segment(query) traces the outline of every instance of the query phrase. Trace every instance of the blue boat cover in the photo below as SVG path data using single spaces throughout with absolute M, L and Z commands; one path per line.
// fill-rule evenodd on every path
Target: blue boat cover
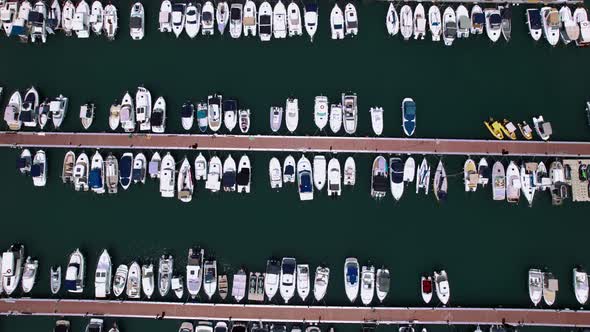
M 91 188 L 100 188 L 103 186 L 102 181 L 101 174 L 101 170 L 99 169 L 95 168 L 90 170 L 89 177 L 89 184 Z
M 132 180 L 140 181 L 142 177 L 142 169 L 134 168 L 132 171 Z
M 404 103 L 404 119 L 409 120 L 414 120 L 416 115 L 416 106 L 415 102 L 411 101 Z
M 305 11 L 310 11 L 317 12 L 317 4 L 314 3 L 310 3 L 305 5 Z
M 182 4 L 176 3 L 172 5 L 172 11 L 179 11 L 183 13 L 184 15 L 186 5 L 184 4 Z
M 33 119 L 32 112 L 28 110 L 26 111 L 21 111 L 20 116 L 21 121 L 26 122 L 31 122 Z
M 76 281 L 74 280 L 65 280 L 64 285 L 66 290 L 76 290 Z
M 13 25 L 11 29 L 11 31 L 10 36 L 13 37 L 23 35 L 26 33 L 26 30 L 24 26 L 19 26 Z
M 28 158 L 18 158 L 17 161 L 17 169 L 20 169 L 28 166 Z
M 287 263 L 283 264 L 282 268 L 284 272 L 285 273 L 290 274 L 294 274 L 295 270 L 295 264 L 292 264 L 292 261 L 287 261 Z
M 300 192 L 305 193 L 311 192 L 312 190 L 311 176 L 309 171 L 303 171 L 300 177 Z
M 225 100 L 223 103 L 223 109 L 226 110 L 237 110 L 238 108 L 238 104 L 236 100 Z
M 491 14 L 489 18 L 490 24 L 501 24 L 501 20 L 502 20 L 501 16 L 497 14 Z
M 473 19 L 475 24 L 485 24 L 485 15 L 482 13 L 475 13 Z
M 192 104 L 188 103 L 187 103 L 182 106 L 181 115 L 182 117 L 189 118 L 192 116 L 193 116 L 193 111 L 194 109 Z
M 40 164 L 33 164 L 31 170 L 31 174 L 33 177 L 37 177 L 42 175 L 43 173 L 43 169 Z
M 125 156 L 121 158 L 119 165 L 119 174 L 120 172 L 122 178 L 126 178 L 130 177 L 131 173 L 132 165 L 132 158 L 128 156 Z
M 529 16 L 529 22 L 532 29 L 541 29 L 542 24 L 541 23 L 541 18 L 540 11 L 537 9 L 531 9 L 533 10 L 528 10 Z
M 236 183 L 236 173 L 232 171 L 228 172 L 224 172 L 222 178 L 222 186 L 227 187 L 233 187 Z
M 347 276 L 350 283 L 355 284 L 357 281 L 358 274 L 358 270 L 356 267 L 352 266 L 348 266 L 347 269 Z
M 295 172 L 295 170 L 293 166 L 291 165 L 287 165 L 285 168 L 285 174 L 288 175 L 293 175 Z

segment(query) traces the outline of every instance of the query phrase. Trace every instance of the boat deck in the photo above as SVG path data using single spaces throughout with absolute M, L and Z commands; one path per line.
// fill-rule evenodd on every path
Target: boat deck
M 390 154 L 477 155 L 528 156 L 544 156 L 577 158 L 586 156 L 590 158 L 590 142 L 540 141 L 512 141 L 457 139 L 403 138 L 358 137 L 350 136 L 331 137 L 327 136 L 232 135 L 153 134 L 98 133 L 47 132 L 0 132 L 0 146 L 9 147 L 68 148 L 142 149 L 147 150 L 215 150 L 260 151 L 315 152 Z
M 590 165 L 590 160 L 586 159 L 571 159 L 569 160 L 564 160 L 563 162 L 564 166 L 569 165 L 571 169 L 571 180 L 567 181 L 571 188 L 572 194 L 572 201 L 577 202 L 586 202 L 590 201 L 589 188 L 589 183 L 587 180 L 583 181 L 579 179 L 579 168 L 580 164 L 585 164 Z
M 281 322 L 332 323 L 345 323 L 406 324 L 410 323 L 421 324 L 487 325 L 504 324 L 519 326 L 545 326 L 590 327 L 590 311 L 535 309 L 479 308 L 450 308 L 438 307 L 434 308 L 404 307 L 352 307 L 318 306 L 262 305 L 187 303 L 178 303 L 126 301 L 33 299 L 21 298 L 23 299 L 0 299 L 0 315 L 70 316 L 128 317 L 154 319 L 217 320 Z

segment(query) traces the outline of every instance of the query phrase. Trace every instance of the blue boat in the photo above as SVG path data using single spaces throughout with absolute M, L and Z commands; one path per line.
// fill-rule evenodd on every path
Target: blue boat
M 303 155 L 298 162 L 297 166 L 298 178 L 298 189 L 300 197 L 300 200 L 304 201 L 313 199 L 313 177 L 311 171 L 312 170 L 310 161 Z
M 411 136 L 414 134 L 416 126 L 416 105 L 412 98 L 405 98 L 402 102 L 402 116 L 403 128 L 404 132 L 407 136 Z
M 358 278 L 359 274 L 359 264 L 357 259 L 353 257 L 350 257 L 345 260 L 344 269 L 345 286 L 346 294 L 351 303 L 354 303 L 358 295 L 359 289 L 359 282 Z
M 104 179 L 104 161 L 102 157 L 98 151 L 97 151 L 92 158 L 91 167 L 89 174 L 89 185 L 92 190 L 98 194 L 101 194 L 105 192 Z
M 133 157 L 132 153 L 127 152 L 123 155 L 119 163 L 119 180 L 121 185 L 124 190 L 128 189 L 131 183 L 132 171 Z

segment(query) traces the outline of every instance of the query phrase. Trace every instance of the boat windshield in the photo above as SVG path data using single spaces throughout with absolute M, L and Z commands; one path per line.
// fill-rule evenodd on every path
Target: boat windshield
M 416 106 L 415 102 L 411 101 L 404 103 L 404 117 L 405 119 L 410 121 L 415 119 L 416 111 Z
M 184 104 L 181 111 L 181 117 L 186 117 L 184 118 L 192 117 L 193 115 L 193 108 L 191 104 Z

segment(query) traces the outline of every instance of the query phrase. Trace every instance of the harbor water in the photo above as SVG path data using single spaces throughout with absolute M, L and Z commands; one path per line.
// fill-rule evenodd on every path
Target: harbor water
M 413 184 L 407 188 L 401 201 L 396 204 L 390 194 L 378 203 L 369 196 L 372 155 L 355 155 L 358 182 L 335 201 L 316 191 L 313 202 L 300 202 L 294 184 L 277 191 L 270 190 L 267 161 L 274 155 L 282 161 L 287 154 L 254 152 L 248 154 L 253 164 L 252 194 L 210 193 L 199 182 L 191 204 L 160 197 L 155 180 L 109 196 L 77 192 L 60 180 L 64 149 L 47 150 L 49 165 L 47 187 L 34 189 L 31 179 L 19 175 L 14 162 L 20 150 L 2 148 L 0 168 L 4 228 L 0 240 L 0 249 L 18 241 L 26 244 L 26 253 L 39 259 L 40 269 L 32 297 L 49 297 L 49 268 L 53 265 L 66 265 L 68 255 L 78 246 L 86 254 L 88 270 L 84 298 L 94 297 L 93 274 L 100 251 L 107 247 L 115 264 L 154 261 L 164 252 L 174 254 L 177 273 L 183 272 L 188 246 L 198 245 L 217 258 L 220 270 L 233 273 L 241 267 L 263 273 L 267 258 L 289 256 L 314 267 L 323 262 L 332 269 L 326 305 L 348 305 L 341 273 L 345 257 L 356 256 L 360 263 L 390 268 L 393 284 L 384 306 L 420 306 L 419 275 L 443 268 L 448 272 L 452 292 L 450 306 L 529 307 L 527 272 L 530 267 L 548 268 L 560 279 L 556 308 L 578 308 L 571 282 L 571 269 L 578 263 L 590 270 L 590 257 L 587 247 L 589 205 L 568 201 L 561 207 L 552 207 L 549 192 L 537 193 L 532 209 L 523 198 L 518 206 L 492 200 L 491 187 L 465 194 L 462 182 L 463 156 L 442 156 L 449 178 L 449 198 L 445 204 L 436 203 L 433 193 L 416 195 Z M 231 40 L 230 35 L 179 39 L 157 31 L 159 2 L 146 4 L 146 38 L 132 42 L 128 32 L 130 1 L 118 1 L 120 30 L 114 43 L 93 36 L 90 41 L 51 35 L 46 45 L 29 45 L 1 37 L 3 66 L 0 84 L 3 88 L 2 108 L 13 90 L 35 86 L 43 96 L 52 97 L 61 93 L 71 98 L 63 130 L 83 131 L 77 114 L 80 105 L 91 100 L 98 107 L 91 131 L 107 131 L 109 105 L 143 83 L 155 98 L 165 96 L 168 107 L 167 132 L 184 132 L 180 123 L 180 107 L 184 101 L 200 102 L 214 92 L 239 100 L 241 107 L 250 108 L 252 115 L 251 134 L 269 133 L 269 106 L 283 106 L 288 96 L 299 97 L 300 119 L 296 135 L 329 135 L 316 130 L 313 121 L 313 96 L 326 95 L 334 103 L 344 91 L 356 92 L 359 98 L 359 136 L 371 135 L 369 108 L 378 105 L 385 109 L 384 136 L 402 137 L 400 104 L 403 97 L 412 97 L 417 103 L 417 136 L 433 138 L 491 138 L 482 122 L 489 117 L 531 122 L 531 116 L 542 115 L 553 124 L 554 140 L 588 140 L 590 136 L 584 107 L 588 92 L 588 50 L 562 45 L 552 48 L 542 41 L 535 44 L 527 33 L 523 6 L 514 9 L 512 41 L 493 44 L 484 35 L 456 41 L 451 48 L 426 40 L 404 42 L 400 36 L 388 37 L 384 26 L 387 3 L 359 3 L 359 36 L 341 41 L 329 40 L 329 15 L 333 2 L 320 2 L 320 25 L 313 43 L 305 36 L 262 44 L 258 39 Z M 50 331 L 54 318 L 0 318 L 0 331 Z M 180 322 L 118 319 L 123 331 L 176 331 Z M 177 164 L 185 155 L 192 161 L 198 152 L 174 151 Z M 82 331 L 85 319 L 74 319 L 73 331 Z M 205 156 L 218 155 L 224 159 L 228 152 L 204 151 Z M 429 156 L 433 168 L 440 157 Z M 357 326 L 339 327 L 343 330 L 357 330 Z M 455 330 L 443 325 L 434 330 Z M 525 328 L 539 332 L 551 329 Z M 349 155 L 339 154 L 340 163 Z

